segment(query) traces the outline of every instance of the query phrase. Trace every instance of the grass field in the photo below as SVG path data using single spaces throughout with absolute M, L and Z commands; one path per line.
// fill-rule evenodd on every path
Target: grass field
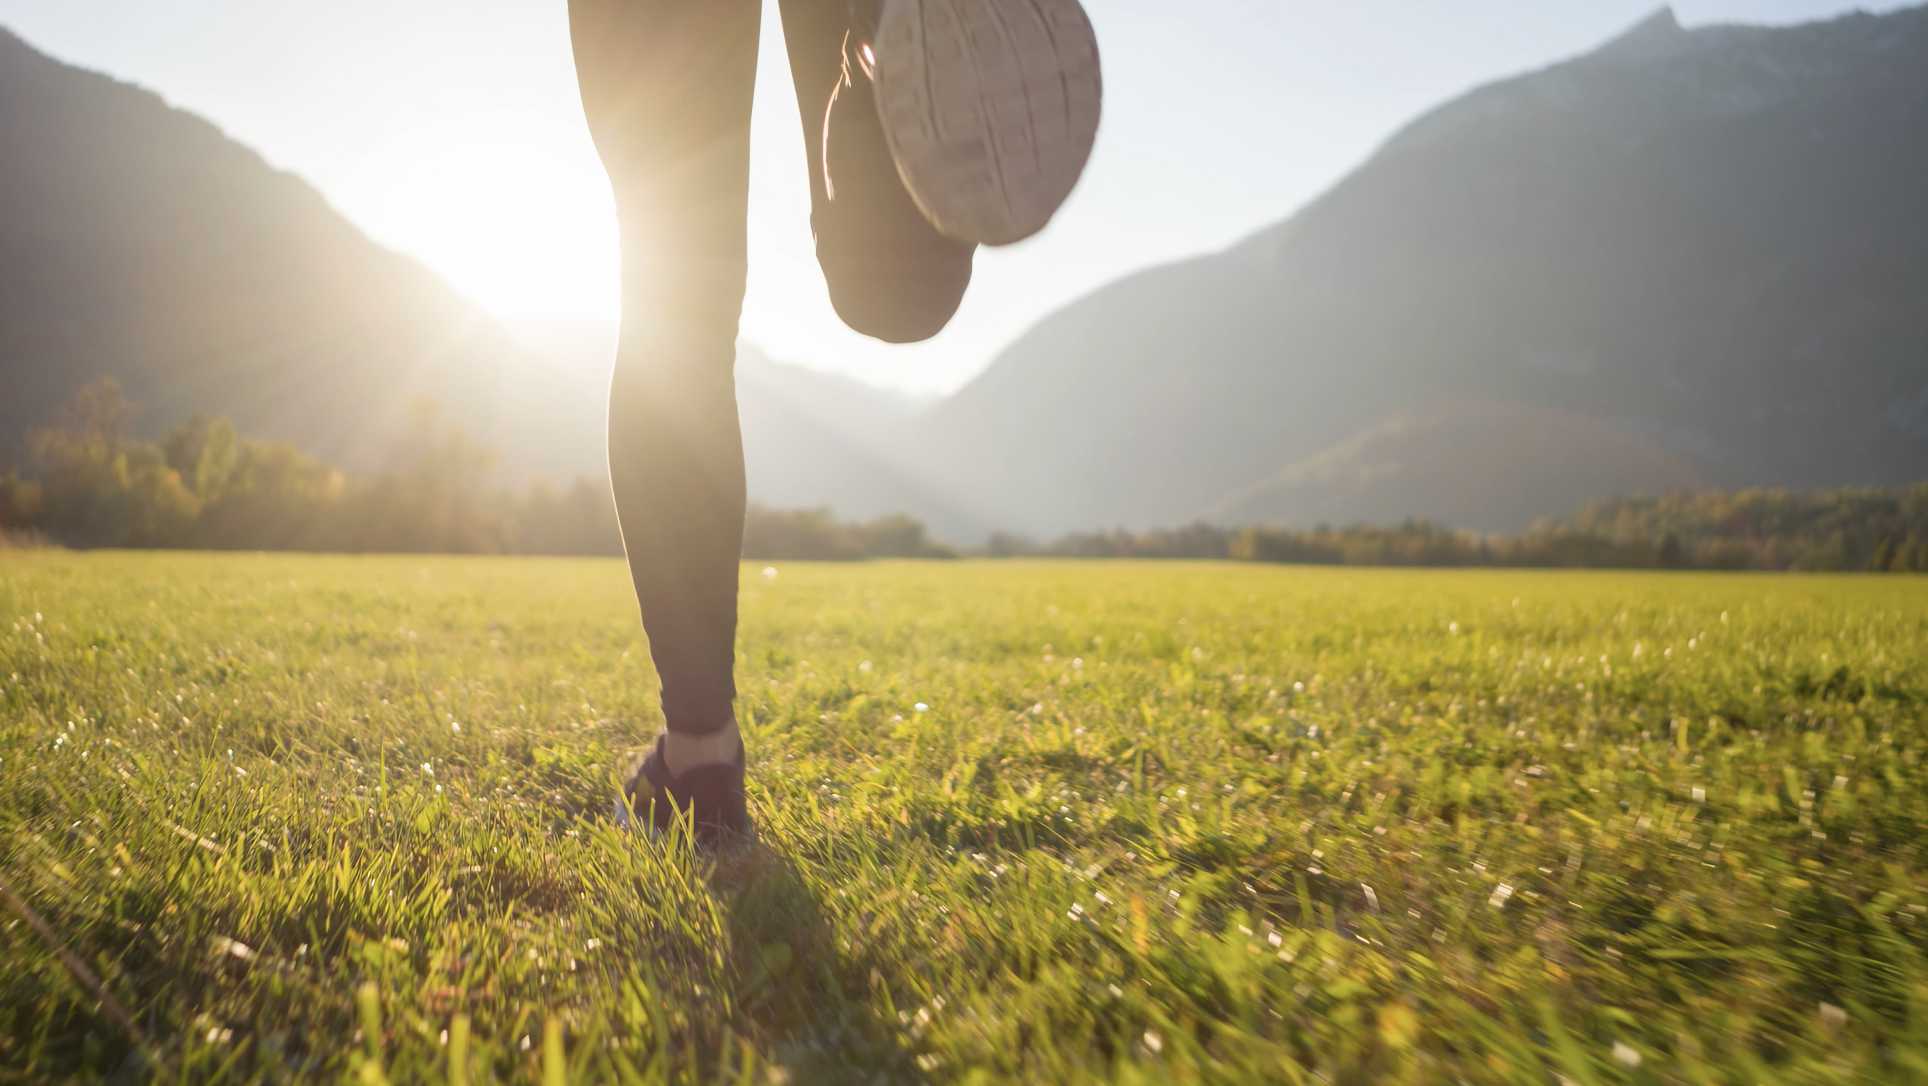
M 12 553 L 0 565 L 0 1081 L 78 1078 L 641 1081 L 1907 1082 L 1928 1080 L 1928 579 L 1353 571 L 1179 565 L 970 563 L 746 567 L 739 673 L 763 848 L 718 867 L 669 842 L 612 829 L 613 767 L 660 723 L 625 573 L 616 562 Z

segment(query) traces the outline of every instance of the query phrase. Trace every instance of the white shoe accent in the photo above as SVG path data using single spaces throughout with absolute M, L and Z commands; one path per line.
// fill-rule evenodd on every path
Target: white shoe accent
M 997 246 L 1019 241 L 1042 230 L 1074 188 L 1091 153 L 1101 114 L 1102 84 L 1096 37 L 1079 0 L 886 0 L 875 43 L 876 99 L 880 120 L 905 186 L 939 232 L 961 241 Z

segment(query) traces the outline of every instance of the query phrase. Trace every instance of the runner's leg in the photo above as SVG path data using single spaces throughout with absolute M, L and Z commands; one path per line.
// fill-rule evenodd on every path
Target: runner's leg
M 761 0 L 569 0 L 571 33 L 586 116 L 614 191 L 621 231 L 622 329 L 609 398 L 609 467 L 626 553 L 661 687 L 671 770 L 736 756 L 733 665 L 738 579 L 745 501 L 743 457 L 734 387 L 735 344 L 745 282 L 750 122 Z

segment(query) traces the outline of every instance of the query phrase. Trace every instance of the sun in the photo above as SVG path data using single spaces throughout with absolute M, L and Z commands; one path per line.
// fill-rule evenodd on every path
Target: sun
M 451 154 L 408 177 L 389 177 L 370 231 L 384 242 L 416 256 L 454 288 L 495 317 L 508 323 L 613 321 L 619 306 L 619 258 L 616 221 L 607 182 L 594 158 L 505 153 L 500 147 Z

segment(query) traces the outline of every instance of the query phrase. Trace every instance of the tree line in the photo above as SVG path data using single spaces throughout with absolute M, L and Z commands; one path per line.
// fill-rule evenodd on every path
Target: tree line
M 381 471 L 352 475 L 285 444 L 242 437 L 226 419 L 196 417 L 154 443 L 131 436 L 135 408 L 110 378 L 80 388 L 56 419 L 28 435 L 28 471 L 0 474 L 0 538 L 40 538 L 68 546 L 506 554 L 619 555 L 621 539 L 607 486 L 584 478 L 562 488 L 538 481 L 518 490 L 495 482 L 495 455 L 425 404 Z M 1462 532 L 1417 519 L 1394 526 L 1228 528 L 1202 523 L 1164 530 L 1075 533 L 1045 543 L 999 533 L 978 553 L 992 557 L 1191 559 L 1335 565 L 1928 572 L 1928 483 L 1895 490 L 1853 489 L 1803 493 L 1766 489 L 1604 500 L 1511 537 Z M 837 560 L 956 557 L 956 552 L 930 539 L 923 523 L 904 514 L 851 523 L 824 509 L 782 511 L 752 505 L 746 519 L 744 557 L 755 560 Z
M 287 445 L 240 436 L 226 419 L 195 417 L 153 443 L 131 436 L 136 409 L 113 379 L 102 379 L 79 389 L 55 420 L 27 435 L 28 469 L 0 473 L 0 538 L 39 539 L 74 547 L 184 548 L 358 552 L 621 555 L 621 538 L 607 485 L 581 477 L 563 488 L 539 481 L 517 489 L 496 481 L 496 456 L 428 404 L 418 405 L 406 437 L 388 453 L 382 470 L 356 476 Z M 923 524 L 899 515 L 857 524 L 840 521 L 825 510 L 780 511 L 753 506 L 746 521 L 745 557 L 768 560 L 844 560 L 875 557 L 945 557 L 953 553 L 928 539 Z
M 1324 565 L 1910 572 L 1928 572 L 1928 483 L 1901 489 L 1847 489 L 1801 493 L 1778 489 L 1683 493 L 1655 498 L 1616 498 L 1592 503 L 1573 517 L 1543 521 L 1515 536 L 1462 532 L 1420 519 L 1393 526 L 1360 525 L 1299 530 L 1273 527 L 1226 528 L 1203 523 L 1168 530 L 1071 534 L 1044 544 L 1006 535 L 992 537 L 988 551 L 995 555 L 1162 559 L 1181 558 Z

